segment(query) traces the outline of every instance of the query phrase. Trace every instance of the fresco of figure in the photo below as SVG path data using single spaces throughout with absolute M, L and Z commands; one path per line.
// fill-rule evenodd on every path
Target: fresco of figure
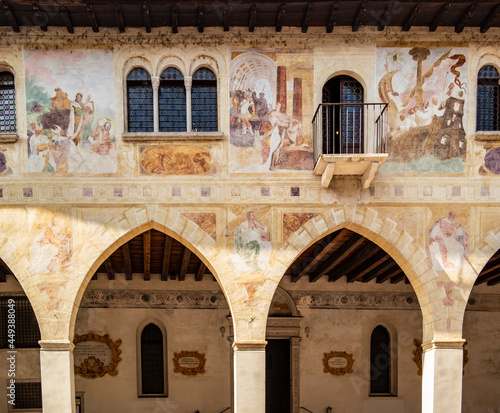
M 460 270 L 469 256 L 468 236 L 467 232 L 461 223 L 455 220 L 456 216 L 456 211 L 450 211 L 447 217 L 440 218 L 432 225 L 429 231 L 429 251 L 433 267 L 437 270 Z
M 236 267 L 242 270 L 255 272 L 259 271 L 263 271 L 268 264 L 272 249 L 272 245 L 270 241 L 270 236 L 268 228 L 264 225 L 256 221 L 255 212 L 251 211 L 247 213 L 247 220 L 238 225 L 234 231 L 234 236 L 233 240 L 234 246 L 232 258 Z

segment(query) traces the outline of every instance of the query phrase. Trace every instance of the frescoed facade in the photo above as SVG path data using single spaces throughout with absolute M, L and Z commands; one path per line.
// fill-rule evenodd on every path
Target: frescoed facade
M 0 14 L 0 385 L 0 412 L 53 413 L 229 413 L 497 413 L 500 378 L 499 324 L 500 320 L 500 27 L 496 2 L 378 2 L 203 2 L 64 2 L 4 0 Z

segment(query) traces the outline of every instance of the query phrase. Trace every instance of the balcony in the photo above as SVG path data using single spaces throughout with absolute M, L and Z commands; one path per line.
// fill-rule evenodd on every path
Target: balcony
M 369 187 L 378 169 L 388 157 L 387 151 L 388 139 L 387 135 L 389 130 L 387 123 L 387 103 L 323 103 L 318 106 L 313 119 L 314 156 L 315 162 L 314 174 L 322 176 L 321 183 L 324 188 L 328 188 L 333 178 L 337 176 L 360 176 L 363 189 Z

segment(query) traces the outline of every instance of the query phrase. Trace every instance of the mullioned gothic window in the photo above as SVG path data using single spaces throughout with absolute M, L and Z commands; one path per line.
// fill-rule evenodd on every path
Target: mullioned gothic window
M 215 75 L 209 68 L 200 68 L 193 74 L 192 83 L 192 131 L 218 131 L 217 112 L 217 80 Z
M 16 120 L 15 97 L 15 90 L 14 75 L 5 71 L 0 73 L 0 133 L 9 133 L 16 132 Z
M 127 77 L 128 120 L 128 132 L 154 132 L 154 127 L 153 90 L 150 75 L 144 68 L 136 68 L 131 71 Z
M 482 67 L 478 73 L 477 98 L 477 109 L 476 113 L 477 125 L 477 131 L 496 131 L 500 130 L 500 87 L 499 83 L 500 77 L 496 68 L 492 66 L 488 65 Z
M 169 67 L 163 71 L 160 77 L 159 96 L 159 128 L 160 132 L 186 132 L 186 92 L 183 75 L 179 70 L 173 67 Z

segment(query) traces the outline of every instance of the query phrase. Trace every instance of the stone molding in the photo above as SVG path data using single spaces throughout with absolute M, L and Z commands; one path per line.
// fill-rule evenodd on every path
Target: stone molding
M 75 347 L 74 343 L 68 340 L 40 340 L 39 343 L 41 351 L 73 351 L 74 347 Z
M 184 291 L 140 290 L 90 290 L 85 292 L 80 305 L 81 308 L 111 308 L 115 307 L 120 308 L 171 308 L 194 309 L 209 309 L 228 308 L 225 298 L 222 292 L 200 291 Z
M 265 348 L 267 344 L 267 341 L 241 341 L 239 342 L 233 342 L 232 347 L 234 352 L 235 351 L 265 351 Z
M 466 342 L 465 338 L 452 341 L 434 341 L 427 343 L 422 343 L 422 350 L 424 353 L 428 351 L 435 350 L 449 349 L 450 350 L 462 350 Z

